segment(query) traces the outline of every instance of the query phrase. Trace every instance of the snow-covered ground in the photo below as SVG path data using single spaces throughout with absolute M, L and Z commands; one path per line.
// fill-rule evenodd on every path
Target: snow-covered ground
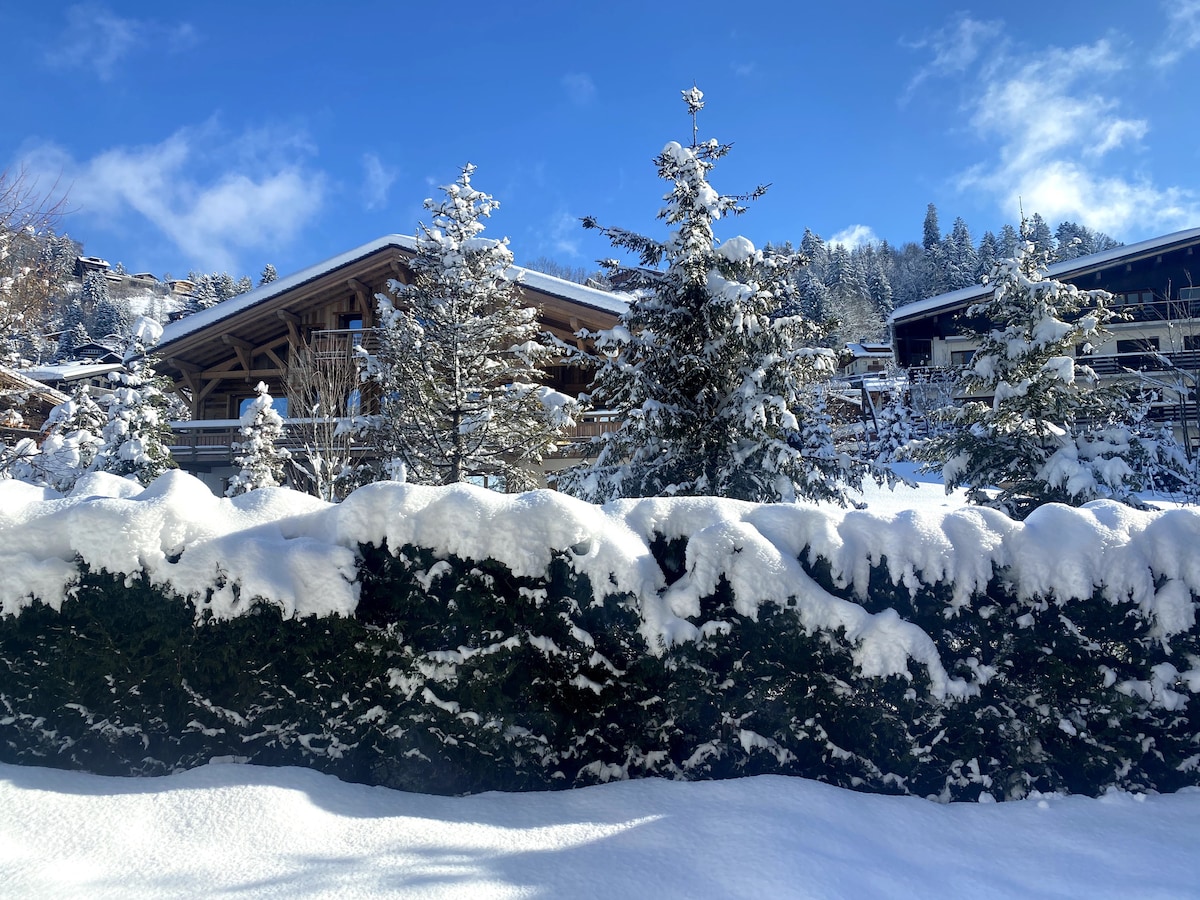
M 938 805 L 925 800 L 860 794 L 805 780 L 768 776 L 721 782 L 681 783 L 658 780 L 624 782 L 555 793 L 431 797 L 345 783 L 309 770 L 215 764 L 164 778 L 121 779 L 27 767 L 0 766 L 0 896 L 13 898 L 280 897 L 805 898 L 1179 898 L 1200 896 L 1194 839 L 1200 832 L 1200 789 L 1167 796 L 1045 797 L 1007 803 Z
M 919 799 L 860 794 L 809 781 L 769 776 L 722 782 L 631 781 L 556 793 L 489 794 L 460 798 L 433 797 L 351 784 L 311 771 L 218 763 L 163 778 L 127 779 L 0 764 L 0 897 L 288 896 L 622 897 L 948 897 L 1200 897 L 1195 841 L 1200 831 L 1200 788 L 1160 797 L 1114 793 L 1101 798 L 1046 796 L 999 804 L 939 804 Z M 926 477 L 916 488 L 865 492 L 871 512 L 889 516 L 906 509 L 955 508 L 963 501 Z M 297 501 L 291 517 L 247 533 L 242 542 L 313 548 L 307 514 L 321 514 L 320 504 Z M 146 505 L 147 545 L 186 543 L 198 537 L 181 533 L 152 503 Z M 253 504 L 281 503 L 276 493 L 229 508 L 250 524 L 278 518 Z M 13 492 L 9 514 L 29 525 Z M 91 551 L 115 550 L 97 536 Z M 29 489 L 22 502 L 46 497 Z M 166 496 L 187 487 L 171 481 Z M 105 500 L 97 508 L 118 507 L 121 501 Z M 191 508 L 206 508 L 197 494 Z

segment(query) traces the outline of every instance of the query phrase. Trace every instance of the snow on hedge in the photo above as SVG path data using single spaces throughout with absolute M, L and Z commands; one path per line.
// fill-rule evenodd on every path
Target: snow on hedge
M 352 615 L 358 601 L 357 556 L 359 543 L 419 546 L 469 559 L 495 559 L 520 576 L 540 577 L 557 554 L 591 580 L 596 601 L 613 592 L 632 594 L 640 605 L 643 632 L 653 648 L 691 639 L 703 630 L 699 601 L 727 578 L 739 612 L 754 618 L 761 603 L 794 604 L 803 624 L 810 629 L 845 629 L 865 675 L 906 674 L 909 659 L 927 665 L 935 695 L 967 693 L 972 687 L 945 674 L 930 636 L 889 609 L 873 615 L 855 602 L 828 593 L 807 574 L 798 560 L 827 560 L 835 583 L 850 596 L 866 597 L 870 569 L 885 562 L 889 576 L 912 591 L 940 582 L 953 587 L 947 617 L 966 607 L 1000 567 L 1023 600 L 1052 593 L 1061 600 L 1087 599 L 1098 589 L 1113 602 L 1132 599 L 1164 639 L 1193 627 L 1200 584 L 1200 513 L 1185 509 L 1146 513 L 1107 500 L 1077 509 L 1050 504 L 1018 523 L 991 509 L 927 508 L 882 514 L 803 504 L 757 504 L 704 497 L 617 501 L 601 508 L 548 490 L 506 495 L 464 485 L 436 488 L 385 482 L 366 486 L 336 506 L 288 489 L 266 488 L 228 499 L 215 497 L 197 478 L 172 470 L 144 489 L 134 482 L 101 473 L 86 476 L 66 497 L 10 479 L 0 483 L 0 613 L 15 615 L 35 598 L 58 609 L 78 577 L 77 558 L 93 569 L 126 576 L 138 574 L 185 597 L 217 618 L 235 617 L 259 597 L 277 605 L 285 616 Z M 655 536 L 687 539 L 686 574 L 669 586 L 648 548 Z

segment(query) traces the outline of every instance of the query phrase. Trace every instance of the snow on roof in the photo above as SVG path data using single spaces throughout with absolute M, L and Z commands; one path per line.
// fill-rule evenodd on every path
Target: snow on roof
M 845 345 L 846 349 L 857 357 L 871 357 L 876 356 L 891 357 L 892 353 L 892 347 L 890 343 L 860 342 L 850 342 Z
M 107 374 L 122 369 L 123 365 L 119 363 L 92 363 L 76 361 L 57 364 L 37 366 L 23 371 L 29 377 L 40 382 L 61 381 L 69 381 Z
M 540 292 L 572 301 L 587 306 L 619 315 L 627 311 L 631 297 L 626 294 L 608 291 L 587 286 L 518 266 L 511 266 L 507 273 L 519 282 Z
M 23 372 L 4 366 L 0 364 L 0 382 L 5 382 L 18 389 L 33 392 L 42 399 L 48 402 L 56 404 L 64 402 L 70 398 L 66 395 L 36 380 Z
M 261 303 L 389 247 L 395 247 L 409 253 L 416 253 L 416 238 L 392 233 L 309 267 L 166 325 L 158 347 L 164 347 L 189 335 L 236 315 Z M 513 265 L 509 270 L 510 277 L 538 291 L 597 309 L 619 314 L 627 309 L 629 300 L 625 296 L 582 285 Z
M 1061 279 L 1102 268 L 1128 258 L 1146 255 L 1175 245 L 1200 240 L 1200 227 L 1176 232 L 1156 238 L 1052 264 L 1047 269 L 1048 278 Z M 991 288 L 983 283 L 927 298 L 898 308 L 889 316 L 889 324 L 893 324 L 922 316 L 935 311 L 957 307 L 989 293 Z

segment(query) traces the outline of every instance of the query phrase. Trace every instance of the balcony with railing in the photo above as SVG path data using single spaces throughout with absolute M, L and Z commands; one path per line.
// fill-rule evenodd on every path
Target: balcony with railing
M 238 420 L 197 420 L 171 422 L 174 437 L 171 448 L 172 455 L 180 465 L 205 465 L 210 466 L 231 465 L 234 454 L 232 445 L 240 440 Z M 574 442 L 586 440 L 617 429 L 620 423 L 615 414 L 605 411 L 593 411 L 577 417 L 575 426 L 564 434 L 559 451 L 553 455 L 559 458 L 572 458 L 578 454 L 571 446 Z M 304 432 L 315 423 L 312 419 L 286 418 L 284 422 L 284 437 L 277 445 L 296 453 L 303 453 L 305 447 Z M 365 438 L 362 443 L 350 445 L 349 451 L 352 456 L 370 457 L 375 454 L 375 447 Z

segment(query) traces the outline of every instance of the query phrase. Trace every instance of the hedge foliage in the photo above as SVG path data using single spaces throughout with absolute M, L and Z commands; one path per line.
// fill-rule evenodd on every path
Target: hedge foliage
M 362 545 L 357 617 L 284 618 L 266 601 L 236 619 L 197 619 L 195 605 L 133 578 L 84 570 L 77 592 L 57 612 L 41 603 L 0 620 L 0 760 L 113 774 L 158 775 L 224 757 L 271 765 L 307 765 L 353 781 L 430 793 L 561 788 L 629 777 L 718 778 L 765 773 L 797 775 L 858 789 L 953 799 L 1018 798 L 1039 790 L 1097 795 L 1109 788 L 1168 791 L 1200 783 L 1200 729 L 1192 722 L 1190 694 L 1200 689 L 1200 629 L 1162 639 L 1133 602 L 1016 599 L 1001 570 L 995 571 L 986 591 L 949 615 L 951 586 L 897 587 L 881 559 L 872 570 L 867 611 L 894 613 L 926 630 L 950 674 L 979 685 L 978 694 L 961 698 L 934 696 L 925 668 L 912 664 L 910 676 L 864 677 L 842 629 L 806 631 L 792 605 L 762 605 L 755 620 L 738 613 L 727 582 L 701 603 L 698 638 L 663 649 L 646 646 L 636 597 L 613 593 L 596 602 L 590 584 L 559 557 L 542 578 L 517 577 L 496 562 L 438 557 L 425 548 Z M 669 581 L 683 575 L 685 541 L 656 539 L 651 550 Z M 822 588 L 845 597 L 820 559 L 802 562 Z

